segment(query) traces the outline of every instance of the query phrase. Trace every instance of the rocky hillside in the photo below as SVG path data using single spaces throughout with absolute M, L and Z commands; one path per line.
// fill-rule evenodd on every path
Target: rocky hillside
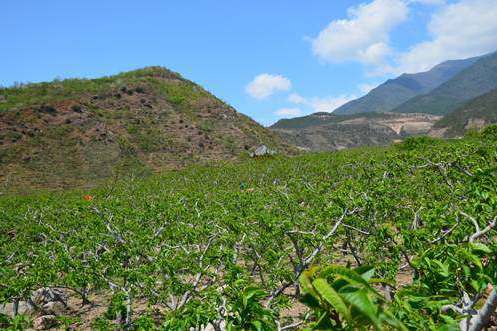
M 387 145 L 396 140 L 409 136 L 427 134 L 435 122 L 441 117 L 425 114 L 372 113 L 349 115 L 336 115 L 332 113 L 316 113 L 308 116 L 292 119 L 280 120 L 270 128 L 277 133 L 285 140 L 305 150 L 320 151 L 340 150 L 346 148 L 364 146 L 378 146 Z
M 488 92 L 497 87 L 497 52 L 481 58 L 471 66 L 465 69 L 446 82 L 430 92 L 413 98 L 393 110 L 393 112 L 411 113 L 416 112 L 420 112 L 441 115 L 447 114 L 461 106 L 466 102 L 472 99 Z
M 249 118 L 243 115 L 199 86 L 164 68 L 152 67 L 108 77 L 90 80 L 72 79 L 47 83 L 30 84 L 0 89 L 0 192 L 13 188 L 30 187 L 67 187 L 84 185 L 123 174 L 140 174 L 214 160 L 228 160 L 236 158 L 263 143 L 281 152 L 291 151 L 291 147 L 283 143 L 278 137 Z
M 468 130 L 474 129 L 479 130 L 488 125 L 497 123 L 497 88 L 468 102 L 454 111 L 445 116 L 434 125 L 430 135 L 450 137 L 462 136 Z
M 369 112 L 388 112 L 410 99 L 418 95 L 427 93 L 450 79 L 463 70 L 472 65 L 479 59 L 477 58 L 469 58 L 471 59 L 447 61 L 438 65 L 426 72 L 411 74 L 404 74 L 396 78 L 387 81 L 371 91 L 366 95 L 358 99 L 352 101 L 342 106 L 333 112 L 336 114 L 349 114 Z

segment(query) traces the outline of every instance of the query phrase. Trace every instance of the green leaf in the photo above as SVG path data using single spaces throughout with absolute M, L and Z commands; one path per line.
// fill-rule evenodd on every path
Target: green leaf
M 262 329 L 262 323 L 259 321 L 253 321 L 252 324 L 255 328 L 257 331 L 261 331 Z
M 342 299 L 338 293 L 329 285 L 325 279 L 319 278 L 312 282 L 312 284 L 321 297 L 329 304 L 342 316 L 349 321 L 351 320 L 350 312 L 347 306 Z
M 263 294 L 265 293 L 261 290 L 257 288 L 252 287 L 247 289 L 243 297 L 243 304 L 245 308 L 248 304 L 248 300 L 249 302 L 253 297 L 258 296 Z
M 491 254 L 492 252 L 492 251 L 487 245 L 480 243 L 471 243 L 470 245 L 473 251 L 479 251 L 487 254 Z
M 377 329 L 381 329 L 381 324 L 378 318 L 377 313 L 377 309 L 373 303 L 370 300 L 367 293 L 363 288 L 354 292 L 346 293 L 342 294 L 343 298 L 350 304 L 356 308 L 370 320 L 374 325 Z
M 368 281 L 373 277 L 375 272 L 375 268 L 372 266 L 367 265 L 363 265 L 354 269 L 354 270 L 357 274 L 361 275 L 361 277 L 367 281 Z
M 370 291 L 379 297 L 383 297 L 369 284 L 369 282 L 356 272 L 348 268 L 341 266 L 333 265 L 325 269 L 324 273 L 336 274 L 340 276 L 349 282 L 349 283 L 357 285 L 361 285 L 365 287 Z
M 471 253 L 464 249 L 459 250 L 459 251 L 468 261 L 472 262 L 478 267 L 481 269 L 483 268 L 481 261 L 479 257 Z
M 306 292 L 314 296 L 317 296 L 317 294 L 314 290 L 312 283 L 312 276 L 314 273 L 315 268 L 312 268 L 312 269 L 304 271 L 299 278 L 299 282 L 301 287 L 303 290 L 303 292 Z
M 442 276 L 448 278 L 450 274 L 449 271 L 449 267 L 448 265 L 443 263 L 438 260 L 433 260 L 431 261 L 437 265 L 438 265 L 439 269 L 438 273 Z
M 367 287 L 370 287 L 369 283 L 359 274 L 353 270 L 350 269 L 342 266 L 333 265 L 333 266 L 328 267 L 324 272 L 338 275 L 344 277 L 352 283 L 361 284 Z

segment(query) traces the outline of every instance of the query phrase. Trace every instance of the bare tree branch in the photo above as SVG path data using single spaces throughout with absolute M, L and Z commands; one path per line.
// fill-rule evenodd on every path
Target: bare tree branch
M 483 307 L 479 310 L 478 310 L 477 314 L 473 316 L 469 319 L 465 321 L 464 325 L 461 324 L 461 331 L 481 331 L 489 324 L 492 314 L 496 312 L 497 308 L 497 291 L 493 288 Z

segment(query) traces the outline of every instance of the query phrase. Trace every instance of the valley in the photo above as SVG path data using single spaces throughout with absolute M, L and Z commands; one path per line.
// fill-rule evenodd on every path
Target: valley
M 474 323 L 476 318 L 488 318 L 491 325 L 497 324 L 497 318 L 483 308 L 467 319 L 459 310 L 446 310 L 447 303 L 459 304 L 469 292 L 475 297 L 473 305 L 492 305 L 497 302 L 491 280 L 495 275 L 496 190 L 495 149 L 496 140 L 495 89 L 468 102 L 445 116 L 424 112 L 362 112 L 347 114 L 321 112 L 279 121 L 267 129 L 195 84 L 162 67 L 151 67 L 97 79 L 72 79 L 0 89 L 0 219 L 0 327 L 9 329 L 188 330 L 317 330 L 375 328 L 379 330 L 454 329 L 459 321 Z
M 285 140 L 304 150 L 319 151 L 330 151 L 363 146 L 385 146 L 410 136 L 429 135 L 434 124 L 442 117 L 435 115 L 423 114 L 372 113 L 348 115 L 334 115 L 334 113 L 317 113 L 305 117 L 286 120 L 281 120 L 273 125 L 271 129 Z
M 497 330 L 497 46 L 496 1 L 441 1 L 370 0 L 353 5 L 327 1 L 303 9 L 303 2 L 265 2 L 262 8 L 251 2 L 154 2 L 149 4 L 106 1 L 104 5 L 91 0 L 55 6 L 51 3 L 6 4 L 0 14 L 5 33 L 2 50 L 0 98 L 0 330 L 233 331 L 386 331 L 395 330 L 472 331 Z M 291 44 L 311 47 L 306 52 Z M 78 78 L 51 78 L 58 74 Z M 320 32 L 313 30 L 327 22 Z

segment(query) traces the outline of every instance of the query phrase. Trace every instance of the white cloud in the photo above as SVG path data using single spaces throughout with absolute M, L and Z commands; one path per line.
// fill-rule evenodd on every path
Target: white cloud
M 446 0 L 412 0 L 409 2 L 414 3 L 419 3 L 425 5 L 442 5 L 446 3 Z
M 371 45 L 365 50 L 361 50 L 358 52 L 360 60 L 366 64 L 382 64 L 388 56 L 392 54 L 393 52 L 389 45 L 383 42 L 379 42 Z
M 306 106 L 310 108 L 315 112 L 331 112 L 346 103 L 354 99 L 356 99 L 356 95 L 341 95 L 337 97 L 327 96 L 329 97 L 321 97 L 305 98 L 300 95 L 295 93 L 290 95 L 288 99 L 292 103 Z
M 247 93 L 254 98 L 259 99 L 264 99 L 278 92 L 283 91 L 287 91 L 291 89 L 291 81 L 287 78 L 283 76 L 279 75 L 273 75 L 265 73 L 260 75 L 256 76 L 253 81 L 249 83 L 246 87 L 246 93 Z
M 356 96 L 352 95 L 343 95 L 336 97 L 331 97 L 319 98 L 319 97 L 311 99 L 311 103 L 313 108 L 315 112 L 332 112 L 341 106 L 350 101 L 356 99 Z
M 295 104 L 306 104 L 307 102 L 307 100 L 303 97 L 300 95 L 296 93 L 289 94 L 288 101 Z
M 284 108 L 277 110 L 275 113 L 276 115 L 284 117 L 293 117 L 302 115 L 302 111 L 298 108 Z
M 372 90 L 378 86 L 378 84 L 370 84 L 364 83 L 366 84 L 362 84 L 358 85 L 358 89 L 364 94 L 366 94 L 370 92 Z
M 357 7 L 349 8 L 348 15 L 348 19 L 344 19 L 332 21 L 312 42 L 313 51 L 315 55 L 324 60 L 330 62 L 337 62 L 351 60 L 356 60 L 368 64 L 381 64 L 384 60 L 386 56 L 390 55 L 391 50 L 388 45 L 390 32 L 393 28 L 407 19 L 409 11 L 407 2 L 403 0 L 375 0 L 369 3 L 363 3 Z
M 402 54 L 396 59 L 397 64 L 392 73 L 415 72 L 426 70 L 441 62 L 450 59 L 460 59 L 480 55 L 497 50 L 497 0 L 462 0 L 458 2 L 442 6 L 438 12 L 433 15 L 428 25 L 428 29 L 432 39 L 415 45 L 408 51 Z

